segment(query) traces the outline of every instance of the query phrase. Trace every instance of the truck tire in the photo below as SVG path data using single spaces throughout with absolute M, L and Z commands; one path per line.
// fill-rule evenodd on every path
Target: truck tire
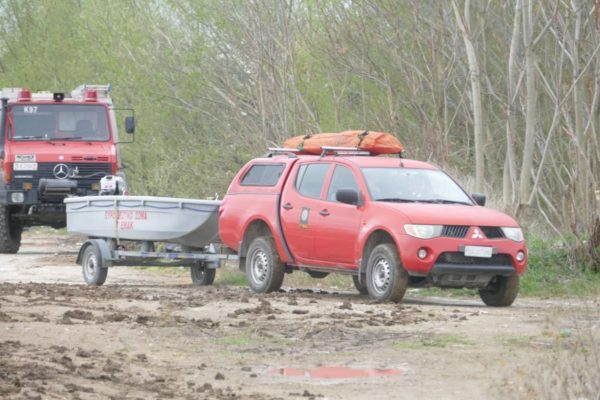
M 212 285 L 214 281 L 216 273 L 216 269 L 207 267 L 205 262 L 197 262 L 190 267 L 191 276 L 193 284 L 197 286 L 205 286 Z
M 362 295 L 366 295 L 368 294 L 368 290 L 366 282 L 366 276 L 363 275 L 361 282 L 359 282 L 358 275 L 353 275 L 352 277 L 353 283 L 358 292 Z
M 500 307 L 504 307 L 512 305 L 518 294 L 519 290 L 519 276 L 515 275 L 511 276 L 496 276 L 487 287 L 479 290 L 480 297 L 487 306 Z
M 284 264 L 281 261 L 272 237 L 261 236 L 254 239 L 251 243 L 248 249 L 246 259 L 246 277 L 249 285 L 252 290 L 257 293 L 268 293 L 279 290 L 282 284 L 285 272 Z
M 370 298 L 379 302 L 400 302 L 404 296 L 408 285 L 408 274 L 401 264 L 398 253 L 395 246 L 390 243 L 384 243 L 375 247 L 371 253 L 368 260 L 366 278 L 367 288 Z
M 84 250 L 82 258 L 82 270 L 84 279 L 87 285 L 92 286 L 101 286 L 106 280 L 108 269 L 105 264 L 99 249 L 93 245 L 88 245 Z
M 18 252 L 21 242 L 22 230 L 22 226 L 16 222 L 12 222 L 10 216 L 10 211 L 8 207 L 0 205 L 0 253 L 7 254 L 14 254 Z

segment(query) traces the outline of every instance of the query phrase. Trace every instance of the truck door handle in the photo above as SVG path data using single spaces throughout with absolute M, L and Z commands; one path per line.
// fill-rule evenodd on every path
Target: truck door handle
M 289 203 L 286 203 L 281 207 L 287 210 L 289 210 L 293 208 L 292 204 L 288 202 Z
M 329 211 L 326 209 L 322 209 L 324 210 L 319 211 L 319 214 L 323 216 L 327 216 L 330 215 Z

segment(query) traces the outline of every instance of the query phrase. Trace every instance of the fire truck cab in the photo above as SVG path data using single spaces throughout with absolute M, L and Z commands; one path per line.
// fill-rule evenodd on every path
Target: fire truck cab
M 7 88 L 0 92 L 1 105 L 0 136 L 0 253 L 16 253 L 20 246 L 22 229 L 26 226 L 46 225 L 58 228 L 65 226 L 66 219 L 63 201 L 66 197 L 98 194 L 100 190 L 100 180 L 106 176 L 119 176 L 124 179 L 118 146 L 119 140 L 115 111 L 110 94 L 111 85 L 80 85 L 67 96 L 63 93 L 35 92 L 20 88 Z M 134 134 L 135 126 L 133 110 L 129 109 L 130 115 L 125 118 L 125 131 Z

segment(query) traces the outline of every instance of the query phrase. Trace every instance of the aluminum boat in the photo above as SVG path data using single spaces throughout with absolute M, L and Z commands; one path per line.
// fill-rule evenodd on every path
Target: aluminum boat
M 218 239 L 218 212 L 221 202 L 214 200 L 204 200 L 143 196 L 124 196 L 109 195 L 103 196 L 74 197 L 65 199 L 67 219 L 67 228 L 68 232 L 84 234 L 90 237 L 159 242 L 170 242 L 193 248 L 200 248 L 214 242 Z

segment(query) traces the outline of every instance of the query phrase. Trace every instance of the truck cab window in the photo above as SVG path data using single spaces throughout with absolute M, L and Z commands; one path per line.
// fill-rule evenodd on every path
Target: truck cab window
M 354 176 L 350 168 L 340 165 L 336 165 L 334 173 L 328 190 L 327 199 L 330 201 L 336 201 L 336 192 L 341 189 L 352 189 L 359 190 L 358 185 Z
M 275 186 L 279 180 L 279 179 L 284 169 L 284 164 L 277 164 L 263 165 L 258 164 L 251 166 L 244 176 L 241 181 L 241 186 Z
M 329 164 L 323 163 L 316 163 L 312 164 L 308 164 L 302 165 L 299 169 L 295 184 L 297 191 L 304 196 L 314 198 L 319 198 L 321 193 L 326 176 L 329 169 Z
M 105 107 L 101 105 L 46 104 L 32 106 L 24 105 L 14 105 L 11 110 L 14 124 L 14 139 L 18 141 L 37 140 L 48 140 L 59 139 L 89 141 L 105 141 L 109 140 L 108 118 Z

